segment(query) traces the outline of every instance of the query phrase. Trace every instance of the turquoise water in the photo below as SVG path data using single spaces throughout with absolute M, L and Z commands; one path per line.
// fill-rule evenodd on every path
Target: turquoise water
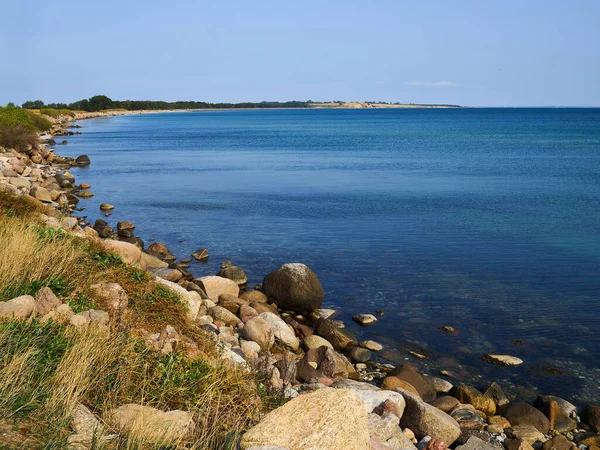
M 394 363 L 415 359 L 406 350 L 418 351 L 429 358 L 415 361 L 422 369 L 434 374 L 441 369 L 451 370 L 458 379 L 478 385 L 495 378 L 511 393 L 532 397 L 538 391 L 583 400 L 600 400 L 600 109 L 450 109 L 442 110 L 304 110 L 184 112 L 93 119 L 80 122 L 84 135 L 70 137 L 68 146 L 57 148 L 60 154 L 89 154 L 92 166 L 73 171 L 81 182 L 89 182 L 96 197 L 81 202 L 90 221 L 102 216 L 97 205 L 105 201 L 117 206 L 109 221 L 131 220 L 146 243 L 152 238 L 166 243 L 181 259 L 200 246 L 210 249 L 209 264 L 194 263 L 191 270 L 197 275 L 214 274 L 227 258 L 247 271 L 250 286 L 284 262 L 305 262 L 317 273 L 326 292 L 325 306 L 338 309 L 349 327 L 362 338 L 373 338 L 387 345 L 379 359 Z M 517 368 L 500 369 L 479 361 L 486 351 L 520 356 L 526 363 Z M 350 320 L 353 313 L 385 312 L 375 325 L 361 329 Z M 456 335 L 446 335 L 437 328 L 448 324 L 459 330 Z

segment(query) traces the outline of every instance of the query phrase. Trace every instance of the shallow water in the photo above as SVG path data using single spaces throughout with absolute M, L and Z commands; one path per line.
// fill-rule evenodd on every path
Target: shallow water
M 197 276 L 217 273 L 219 264 L 228 259 L 246 269 L 251 287 L 284 262 L 304 262 L 317 273 L 326 292 L 324 306 L 339 309 L 348 327 L 362 338 L 372 338 L 387 344 L 379 359 L 395 363 L 414 359 L 406 350 L 417 350 L 430 358 L 414 361 L 432 374 L 445 367 L 460 379 L 483 387 L 485 380 L 498 380 L 510 393 L 530 397 L 538 391 L 581 400 L 600 400 L 600 109 L 450 109 L 446 110 L 303 110 L 184 112 L 103 118 L 81 121 L 83 135 L 70 137 L 67 147 L 57 146 L 57 153 L 68 155 L 88 154 L 93 162 L 89 168 L 72 170 L 80 182 L 89 182 L 96 197 L 81 202 L 90 221 L 102 217 L 98 205 L 106 201 L 117 207 L 108 221 L 131 220 L 146 243 L 152 238 L 166 243 L 181 259 L 200 246 L 210 249 L 209 264 L 192 263 L 192 270 Z M 517 368 L 498 368 L 479 361 L 486 351 L 520 356 L 526 363 Z M 376 324 L 364 329 L 350 321 L 353 313 L 385 312 Z M 450 336 L 438 330 L 440 325 L 453 325 L 459 333 Z

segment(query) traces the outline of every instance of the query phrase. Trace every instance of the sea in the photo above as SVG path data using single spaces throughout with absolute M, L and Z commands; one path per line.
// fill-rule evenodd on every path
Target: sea
M 59 155 L 89 155 L 91 166 L 71 170 L 79 182 L 90 183 L 95 196 L 80 202 L 86 220 L 131 221 L 146 244 L 160 240 L 181 260 L 199 248 L 207 248 L 211 258 L 205 263 L 192 261 L 190 269 L 195 276 L 216 275 L 222 262 L 229 261 L 246 271 L 251 289 L 268 273 L 286 262 L 304 262 L 317 274 L 326 293 L 323 307 L 337 309 L 337 315 L 360 340 L 373 339 L 385 345 L 373 358 L 380 363 L 397 365 L 410 362 L 426 373 L 484 389 L 494 380 L 511 396 L 526 400 L 551 393 L 576 402 L 600 402 L 600 109 L 558 108 L 453 108 L 449 109 L 310 109 L 173 112 L 98 118 L 76 122 L 83 134 L 68 137 L 68 145 L 55 147 Z M 525 363 L 515 367 L 497 367 L 481 360 L 487 352 L 520 357 Z M 353 314 L 376 313 L 379 321 L 365 328 L 351 321 Z M 108 218 L 99 209 L 100 203 L 111 203 L 116 207 Z M 454 334 L 439 330 L 444 326 L 454 327 Z

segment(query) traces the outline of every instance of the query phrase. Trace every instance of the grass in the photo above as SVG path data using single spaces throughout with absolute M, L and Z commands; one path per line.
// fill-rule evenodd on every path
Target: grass
M 42 108 L 39 111 L 40 114 L 48 116 L 53 118 L 57 118 L 62 115 L 67 115 L 73 117 L 76 115 L 74 111 L 67 109 Z
M 96 297 L 90 286 L 99 282 L 117 282 L 125 289 L 129 299 L 127 312 L 111 323 L 110 332 L 94 328 L 81 332 L 51 321 L 42 323 L 36 319 L 0 321 L 0 431 L 8 426 L 20 431 L 11 433 L 19 442 L 13 442 L 14 448 L 66 448 L 71 414 L 77 404 L 82 403 L 101 419 L 113 408 L 129 403 L 149 405 L 165 411 L 179 409 L 192 412 L 196 425 L 194 433 L 185 442 L 171 443 L 160 448 L 232 449 L 239 433 L 254 424 L 261 415 L 281 403 L 283 397 L 266 391 L 264 380 L 243 370 L 223 367 L 210 338 L 187 320 L 187 307 L 175 293 L 152 281 L 147 273 L 127 265 L 116 255 L 106 253 L 94 242 L 73 236 L 61 230 L 46 230 L 38 218 L 43 208 L 27 200 L 0 192 L 0 302 L 26 293 L 34 296 L 41 287 L 48 286 L 77 312 L 93 309 L 109 310 L 101 298 Z M 174 326 L 187 342 L 176 345 L 174 352 L 166 355 L 153 351 L 139 337 L 142 329 L 152 333 L 162 331 L 167 324 Z M 152 434 L 141 425 L 109 445 L 99 439 L 95 448 L 144 449 L 158 446 L 146 438 Z M 196 351 L 187 351 L 192 342 Z M 0 435 L 0 449 L 4 445 Z
M 10 106 L 5 107 L 0 107 L 0 146 L 22 150 L 26 150 L 31 147 L 36 148 L 38 144 L 37 132 L 49 130 L 52 126 L 52 123 L 41 115 L 31 111 L 16 107 Z

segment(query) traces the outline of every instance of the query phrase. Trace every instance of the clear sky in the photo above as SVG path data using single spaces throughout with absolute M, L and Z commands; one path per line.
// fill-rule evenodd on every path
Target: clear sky
M 405 1 L 399 0 L 205 1 L 101 0 L 0 0 L 0 104 L 38 99 L 48 102 L 70 102 L 102 93 L 114 99 L 223 101 L 230 102 L 272 100 L 346 100 L 457 104 L 475 106 L 600 105 L 600 0 L 473 0 Z

